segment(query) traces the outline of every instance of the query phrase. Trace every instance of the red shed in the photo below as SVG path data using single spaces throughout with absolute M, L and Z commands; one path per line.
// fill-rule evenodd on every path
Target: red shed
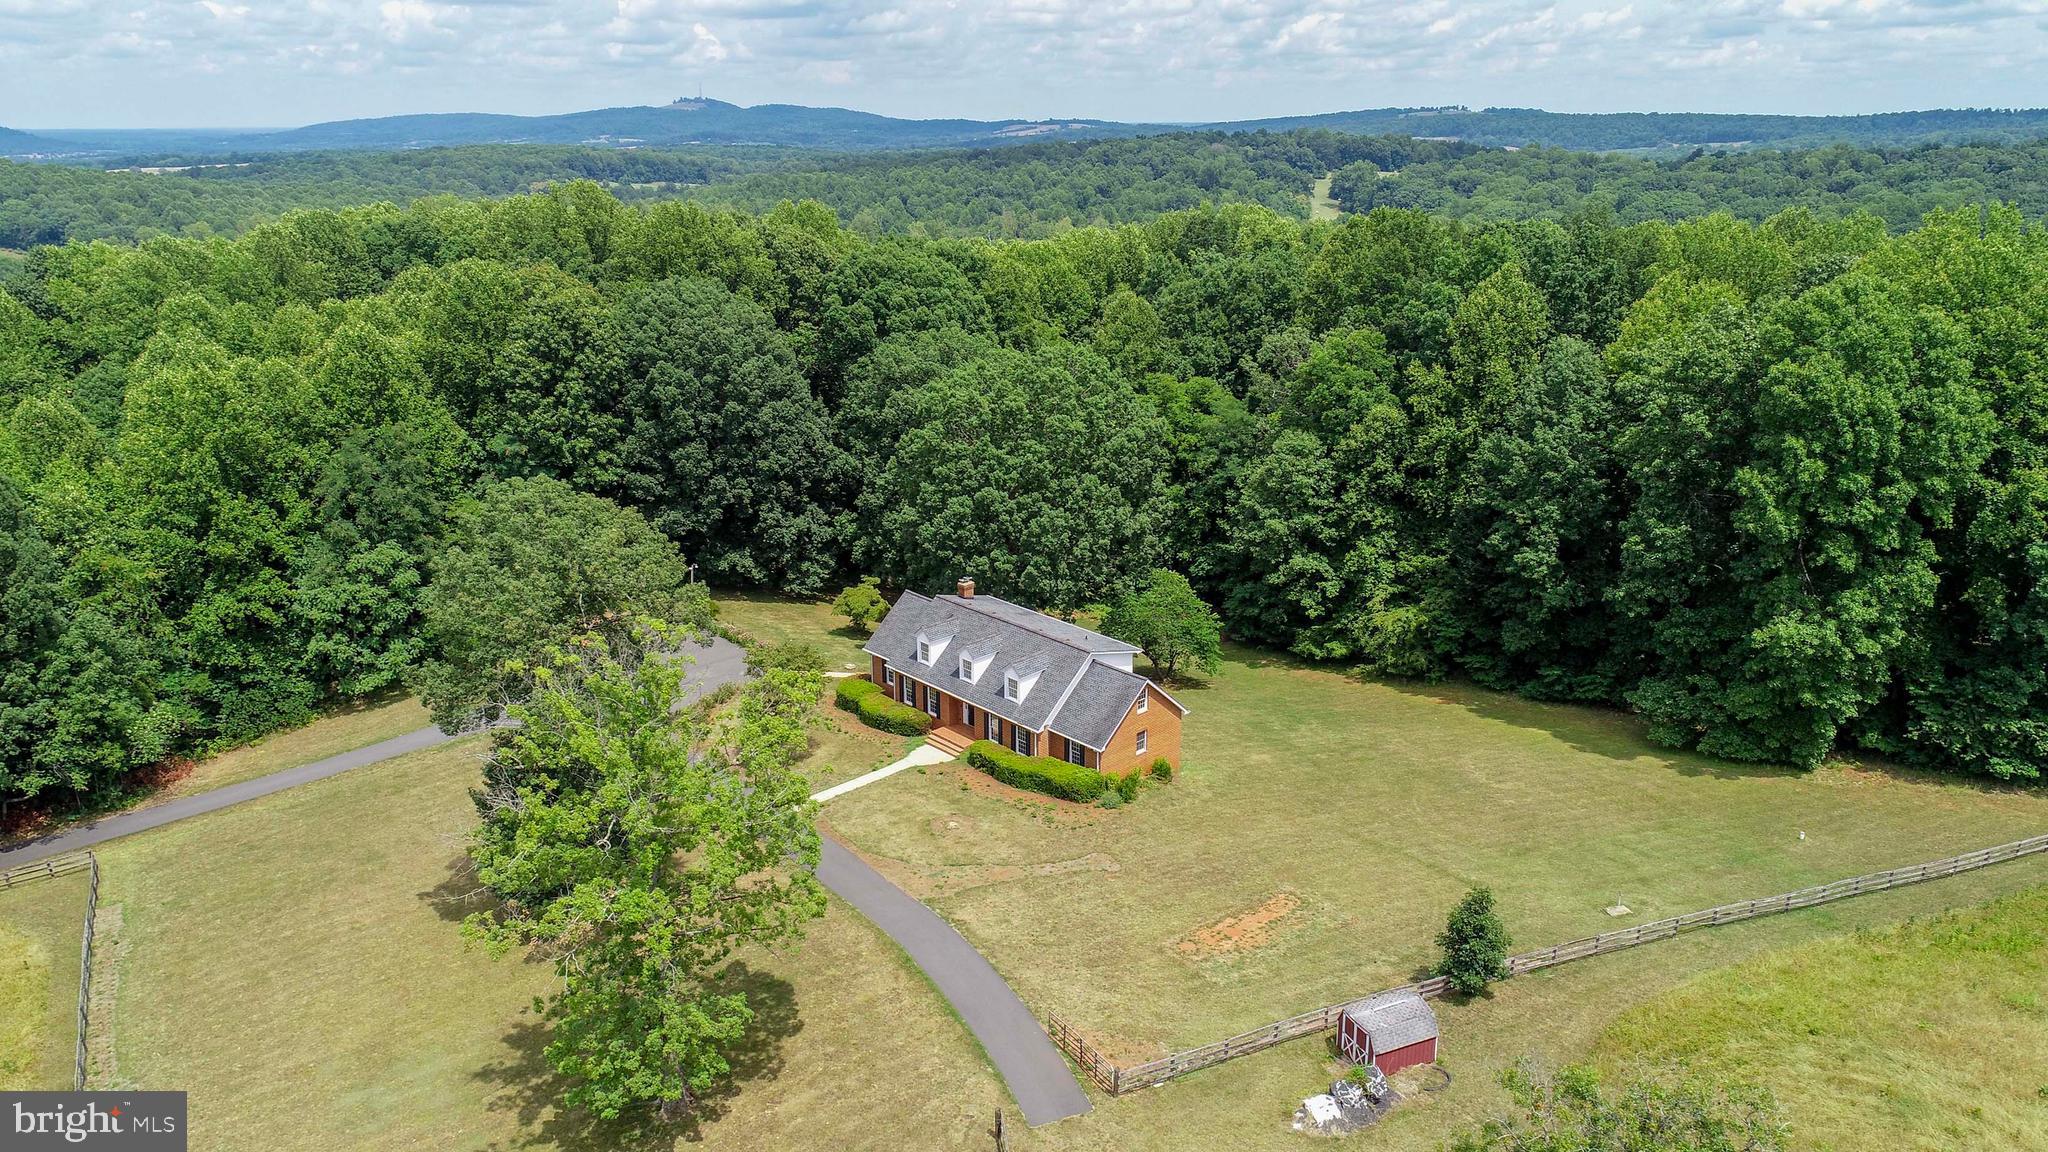
M 1412 989 L 1383 993 L 1348 1006 L 1340 1018 L 1338 1033 L 1340 1052 L 1353 1063 L 1375 1065 L 1388 1076 L 1411 1066 L 1435 1062 L 1439 1028 L 1432 1008 Z

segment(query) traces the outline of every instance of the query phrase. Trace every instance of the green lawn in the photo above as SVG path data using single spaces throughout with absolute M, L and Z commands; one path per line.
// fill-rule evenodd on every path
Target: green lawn
M 1601 1064 L 1619 1070 L 1687 1065 L 1709 1075 L 1766 1083 L 1778 1095 L 1802 1149 L 2048 1149 L 2048 888 L 2036 888 L 1981 908 L 1779 950 L 1698 979 L 1626 1013 L 1604 1033 L 1594 1051 Z
M 826 657 L 827 670 L 865 672 L 870 668 L 870 660 L 861 650 L 869 635 L 848 625 L 845 619 L 830 612 L 830 600 L 804 600 L 754 593 L 719 593 L 715 598 L 719 620 L 760 642 L 770 644 L 795 642 L 813 645 Z
M 222 753 L 196 764 L 189 774 L 150 798 L 150 804 L 214 789 L 350 751 L 426 727 L 431 721 L 425 708 L 413 697 L 363 702 L 342 706 L 313 722 Z
M 1184 768 L 1171 786 L 1147 789 L 1136 804 L 1114 812 L 1017 801 L 958 769 L 903 775 L 834 801 L 827 812 L 835 829 L 959 926 L 1037 1009 L 1058 1011 L 1131 1059 L 1206 1041 L 1412 978 L 1433 956 L 1432 939 L 1449 908 L 1470 885 L 1491 885 L 1518 944 L 1538 946 L 1678 913 L 2021 838 L 2048 828 L 2048 793 L 1994 789 L 1959 780 L 1837 765 L 1807 774 L 1737 766 L 1649 746 L 1626 718 L 1602 711 L 1544 705 L 1464 687 L 1369 682 L 1242 649 L 1208 684 L 1178 692 L 1188 704 Z M 2000 873 L 2017 885 L 2039 866 Z M 1632 913 L 1612 919 L 1602 910 L 1619 901 Z
M 815 791 L 827 788 L 892 762 L 902 756 L 919 741 L 914 739 L 883 732 L 868 727 L 833 705 L 832 682 L 828 681 L 820 703 L 818 717 L 812 727 L 811 752 L 799 765 Z
M 736 1062 L 741 1071 L 694 1130 L 659 1134 L 557 1114 L 550 1104 L 558 1088 L 538 1057 L 542 1034 L 528 1008 L 551 978 L 547 966 L 490 958 L 461 944 L 456 923 L 467 909 L 461 863 L 479 742 L 469 739 L 116 842 L 102 852 L 105 903 L 119 929 L 100 941 L 108 960 L 98 978 L 115 981 L 110 1062 L 102 1050 L 96 1083 L 185 1088 L 205 1147 L 217 1150 L 571 1148 L 669 1148 L 700 1140 L 719 1147 L 986 1148 L 985 1127 L 1005 1095 L 969 1036 L 888 940 L 837 902 L 795 953 L 747 956 L 734 979 L 754 993 L 761 1031 Z M 278 1107 L 277 1085 L 291 1084 L 292 1107 Z
M 29 883 L 0 894 L 0 1089 L 69 1090 L 73 1081 L 76 1035 L 75 1023 L 82 928 L 89 880 L 83 872 Z

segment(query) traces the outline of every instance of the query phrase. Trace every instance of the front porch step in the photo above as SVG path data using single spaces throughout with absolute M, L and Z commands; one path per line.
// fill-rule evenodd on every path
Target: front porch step
M 973 739 L 970 735 L 957 729 L 946 727 L 935 727 L 928 732 L 926 738 L 927 743 L 955 757 L 962 755 Z

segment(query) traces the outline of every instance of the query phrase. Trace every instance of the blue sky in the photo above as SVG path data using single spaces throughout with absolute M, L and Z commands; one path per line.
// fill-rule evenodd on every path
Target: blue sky
M 293 0 L 0 0 L 0 125 L 23 127 L 267 126 L 418 111 L 560 112 L 613 105 L 660 103 L 695 90 L 739 103 L 835 104 L 906 116 L 1085 116 L 1124 120 L 1197 121 L 1416 104 L 1523 105 L 1570 111 L 1653 110 L 1859 112 L 1941 106 L 2048 106 L 2048 0 L 1696 0 L 1313 2 L 1249 0 L 1026 0 L 1004 4 L 951 0 Z

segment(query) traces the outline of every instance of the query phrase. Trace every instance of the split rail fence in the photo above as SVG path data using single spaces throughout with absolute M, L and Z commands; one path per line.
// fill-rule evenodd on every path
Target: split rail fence
M 1959 855 L 1838 881 L 1765 898 L 1737 902 L 1580 939 L 1513 956 L 1509 962 L 1510 974 L 1524 973 L 1670 938 L 1685 932 L 1776 914 L 1927 881 L 2047 851 L 2048 834 Z M 1305 1036 L 1333 1029 L 1345 1008 L 1361 998 L 1353 998 L 1218 1041 L 1132 1066 L 1118 1066 L 1057 1015 L 1048 1015 L 1048 1034 L 1099 1088 L 1114 1096 L 1168 1082 L 1174 1078 Z M 1438 998 L 1450 988 L 1447 978 L 1435 977 L 1387 991 L 1414 991 L 1427 998 Z
M 83 1090 L 87 1073 L 90 988 L 93 941 L 100 882 L 100 871 L 94 853 L 86 852 L 58 856 L 0 871 L 0 893 L 25 885 L 83 871 L 88 872 L 88 895 L 82 928 L 80 971 L 76 1018 L 76 1048 L 73 1091 Z

